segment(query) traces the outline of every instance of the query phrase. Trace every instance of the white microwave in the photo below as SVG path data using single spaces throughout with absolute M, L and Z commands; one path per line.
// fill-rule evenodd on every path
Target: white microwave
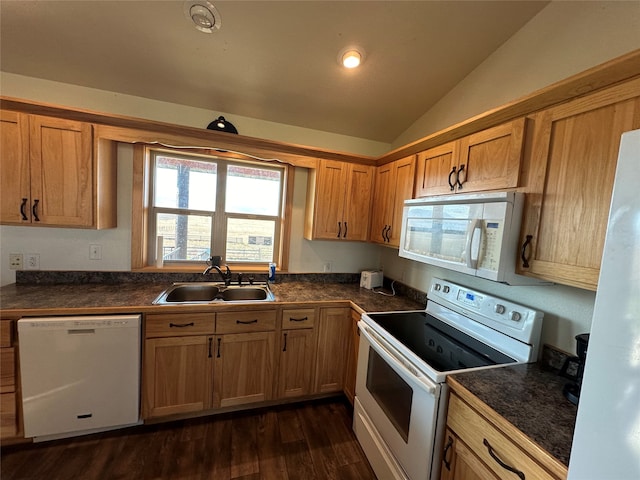
M 516 285 L 531 285 L 544 283 L 538 280 L 515 274 L 521 221 L 523 212 L 524 193 L 516 192 L 492 192 L 494 193 L 461 194 L 429 197 L 404 201 L 403 215 L 399 254 L 402 257 L 490 280 Z

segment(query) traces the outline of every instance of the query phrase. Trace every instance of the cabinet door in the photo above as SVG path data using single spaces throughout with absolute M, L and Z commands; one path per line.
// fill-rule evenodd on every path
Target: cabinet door
M 375 167 L 353 164 L 349 164 L 347 183 L 345 194 L 345 203 L 342 230 L 342 238 L 348 240 L 366 241 L 368 237 L 370 213 Z
M 343 387 L 348 337 L 351 329 L 351 309 L 347 307 L 339 307 L 331 308 L 320 308 L 320 316 L 318 328 L 318 337 L 315 382 L 314 391 L 320 393 L 342 391 Z
M 336 239 L 341 237 L 342 233 L 342 226 L 344 211 L 345 190 L 346 190 L 348 170 L 348 164 L 342 162 L 327 160 L 320 160 L 316 177 L 315 210 L 313 217 L 313 237 L 319 239 Z
M 387 240 L 386 233 L 392 225 L 393 209 L 395 194 L 393 187 L 395 180 L 394 175 L 395 171 L 393 163 L 389 163 L 378 167 L 376 171 L 374 193 L 371 212 L 371 223 L 369 241 L 377 243 L 386 244 Z
M 213 397 L 214 407 L 224 407 L 266 401 L 272 398 L 274 374 L 274 332 L 257 332 L 253 333 L 229 334 L 216 336 L 215 347 L 214 393 Z
M 405 200 L 413 198 L 413 192 L 415 180 L 415 157 L 411 156 L 394 162 L 395 174 L 395 179 L 393 188 L 394 196 L 391 226 L 387 233 L 388 245 L 399 248 L 401 231 L 403 209 Z
M 525 208 L 522 244 L 531 236 L 523 254 L 526 261 L 519 262 L 518 272 L 564 284 L 595 290 L 598 281 L 621 133 L 640 128 L 640 81 L 636 80 L 609 90 L 545 111 L 536 121 L 532 157 L 532 163 L 537 169 L 532 176 L 539 181 L 533 187 Z
M 48 225 L 75 226 L 92 226 L 93 219 L 92 126 L 86 123 L 35 115 L 29 117 L 30 141 L 31 194 L 33 222 Z
M 347 357 L 345 370 L 344 393 L 353 405 L 355 394 L 355 390 L 357 370 L 359 343 L 359 331 L 357 323 L 362 315 L 352 308 L 351 313 L 350 331 L 348 336 Z
M 415 197 L 421 197 L 435 195 L 450 194 L 454 191 L 459 152 L 459 141 L 454 141 L 425 151 L 418 154 L 417 171 L 415 189 Z
M 458 167 L 458 181 L 456 191 L 462 193 L 489 190 L 497 190 L 517 187 L 518 183 L 524 142 L 525 119 L 523 118 L 510 123 L 485 130 L 461 139 L 460 144 L 460 155 Z
M 145 356 L 143 372 L 144 384 L 143 417 L 147 418 L 182 413 L 195 412 L 210 408 L 211 404 L 211 383 L 213 368 L 213 336 L 189 336 L 149 339 L 145 341 Z
M 29 151 L 29 140 L 28 119 L 26 115 L 9 111 L 0 111 L 0 223 L 28 223 L 31 218 Z
M 282 331 L 280 342 L 280 354 L 278 388 L 278 398 L 295 397 L 312 394 L 313 366 L 315 355 L 315 340 L 314 329 L 307 328 L 305 329 L 294 329 Z

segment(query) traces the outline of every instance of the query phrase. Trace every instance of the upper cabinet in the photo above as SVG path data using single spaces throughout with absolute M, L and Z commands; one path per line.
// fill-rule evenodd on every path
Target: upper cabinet
M 108 228 L 116 226 L 116 183 L 115 144 L 107 141 L 94 141 L 91 124 L 64 119 L 6 111 L 1 111 L 0 116 L 2 124 L 0 131 L 0 166 L 2 170 L 1 185 L 0 222 L 4 224 L 99 228 Z
M 402 215 L 404 200 L 413 198 L 413 192 L 415 180 L 415 156 L 414 155 L 377 167 L 375 178 L 375 188 L 373 198 L 373 204 L 371 216 L 370 241 L 393 247 L 399 246 Z
M 531 146 L 531 170 L 522 228 L 521 259 L 518 266 L 518 273 L 545 279 L 564 284 L 595 290 L 598 281 L 621 134 L 626 131 L 640 128 L 640 78 L 541 112 L 532 118 L 534 125 Z
M 518 186 L 519 175 L 523 149 L 525 128 L 525 118 L 479 132 L 419 153 L 415 189 L 415 197 L 449 194 L 458 192 L 462 193 L 513 188 Z
M 328 160 L 320 160 L 317 169 L 310 171 L 307 194 L 307 208 L 304 237 L 308 239 L 328 239 L 366 241 L 368 237 L 370 204 L 372 196 L 375 167 L 371 166 Z

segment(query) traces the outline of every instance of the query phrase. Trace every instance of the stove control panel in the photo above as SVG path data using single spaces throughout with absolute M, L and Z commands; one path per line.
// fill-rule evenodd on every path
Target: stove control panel
M 543 313 L 515 303 L 444 280 L 433 278 L 428 296 L 428 300 L 436 302 L 489 327 L 524 342 L 529 343 L 540 334 Z

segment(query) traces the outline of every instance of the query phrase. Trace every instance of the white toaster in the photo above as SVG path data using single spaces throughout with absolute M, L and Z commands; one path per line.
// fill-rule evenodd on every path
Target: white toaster
M 383 283 L 383 272 L 379 271 L 367 270 L 367 271 L 361 271 L 360 288 L 372 289 L 377 287 L 381 287 Z

